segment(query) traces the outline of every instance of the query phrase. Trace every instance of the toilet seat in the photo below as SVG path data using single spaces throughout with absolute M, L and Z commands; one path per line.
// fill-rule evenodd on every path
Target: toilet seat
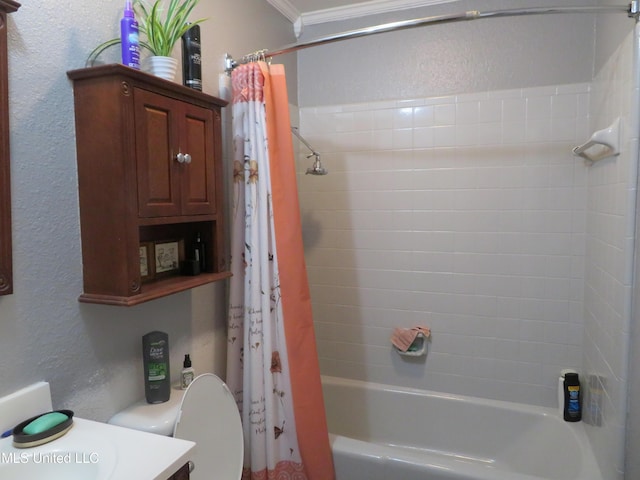
M 242 473 L 244 449 L 243 434 L 240 416 L 233 395 L 224 382 L 214 374 L 207 373 L 197 376 L 186 390 L 172 389 L 169 401 L 158 404 L 148 404 L 144 399 L 113 416 L 108 423 L 120 426 L 196 442 L 192 459 L 194 469 L 190 475 L 190 480 L 240 480 Z
M 190 476 L 190 480 L 209 480 L 213 478 L 224 480 L 238 480 L 242 475 L 244 447 L 241 419 L 232 393 L 221 379 L 212 374 L 202 374 L 194 379 L 185 392 L 179 410 L 173 433 L 173 437 L 196 442 L 193 464 L 194 468 Z

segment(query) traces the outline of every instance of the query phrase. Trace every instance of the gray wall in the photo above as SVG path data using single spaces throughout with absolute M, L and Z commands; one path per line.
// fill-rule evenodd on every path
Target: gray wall
M 454 23 L 388 33 L 302 50 L 298 56 L 300 93 L 299 106 L 308 106 L 430 96 L 590 81 L 594 71 L 594 16 L 586 14 L 567 15 L 563 14 L 505 18 Z M 474 10 L 487 11 L 495 9 L 558 5 L 574 6 L 592 3 L 583 1 L 485 1 L 455 2 L 443 5 L 332 23 L 304 27 L 301 40 L 308 40 L 330 34 L 394 21 Z M 623 15 L 617 14 L 630 29 L 633 23 Z
M 166 330 L 170 336 L 173 375 L 177 380 L 183 354 L 191 353 L 196 372 L 225 373 L 225 283 L 213 284 L 130 308 L 79 304 L 77 298 L 83 289 L 79 225 L 72 86 L 65 71 L 83 67 L 87 55 L 97 44 L 118 35 L 118 23 L 124 3 L 120 0 L 90 0 L 63 5 L 53 0 L 43 0 L 38 2 L 28 1 L 9 20 L 9 49 L 14 261 L 15 294 L 0 298 L 0 395 L 5 395 L 36 381 L 45 380 L 51 382 L 54 406 L 76 410 L 77 415 L 106 421 L 115 411 L 142 397 L 141 335 L 153 329 Z M 218 75 L 222 70 L 223 53 L 228 52 L 237 57 L 256 49 L 294 42 L 290 24 L 264 0 L 205 0 L 199 7 L 193 18 L 209 17 L 202 26 L 204 65 L 204 88 L 207 93 L 218 95 Z M 295 62 L 288 60 L 291 96 L 296 90 Z M 104 55 L 106 61 L 117 59 L 117 50 Z
M 601 15 L 597 17 L 596 22 L 595 61 L 595 73 L 599 72 L 615 50 L 623 41 L 633 27 L 634 22 L 623 15 L 614 14 L 612 15 Z M 599 4 L 604 6 L 613 5 L 623 5 L 626 3 L 616 0 L 600 0 Z

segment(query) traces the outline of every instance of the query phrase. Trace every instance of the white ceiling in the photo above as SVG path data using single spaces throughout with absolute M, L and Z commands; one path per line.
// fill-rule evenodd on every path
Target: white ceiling
M 266 0 L 292 22 L 297 36 L 302 30 L 303 25 L 309 25 L 393 11 L 437 4 L 449 3 L 456 0 L 370 0 L 364 1 L 360 0 Z

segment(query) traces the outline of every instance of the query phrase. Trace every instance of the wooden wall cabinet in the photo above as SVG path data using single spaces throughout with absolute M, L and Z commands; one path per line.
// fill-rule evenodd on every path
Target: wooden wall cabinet
M 133 305 L 229 277 L 224 242 L 221 131 L 221 109 L 227 102 L 211 96 L 121 65 L 114 64 L 71 71 L 67 75 L 73 80 L 74 90 L 84 292 L 78 299 L 83 302 L 123 305 Z M 192 276 L 177 273 L 156 275 L 148 279 L 142 274 L 140 248 L 159 242 L 180 242 L 180 260 L 191 257 L 193 243 L 198 234 L 204 243 L 207 262 L 205 272 Z M 152 271 L 155 258 L 150 263 Z
M 0 295 L 7 295 L 13 293 L 12 258 L 12 241 L 10 161 L 9 134 L 8 80 L 7 35 L 6 19 L 8 13 L 15 12 L 21 5 L 11 0 L 0 0 Z

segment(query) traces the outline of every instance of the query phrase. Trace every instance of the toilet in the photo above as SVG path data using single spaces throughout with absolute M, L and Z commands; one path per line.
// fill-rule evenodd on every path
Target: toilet
M 240 415 L 232 394 L 224 382 L 214 374 L 202 374 L 194 379 L 186 390 L 172 388 L 169 401 L 158 404 L 148 404 L 144 399 L 113 416 L 107 423 L 124 427 L 196 442 L 195 452 L 192 461 L 192 470 L 189 480 L 209 480 L 213 478 L 224 480 L 239 480 L 242 474 L 244 445 Z

